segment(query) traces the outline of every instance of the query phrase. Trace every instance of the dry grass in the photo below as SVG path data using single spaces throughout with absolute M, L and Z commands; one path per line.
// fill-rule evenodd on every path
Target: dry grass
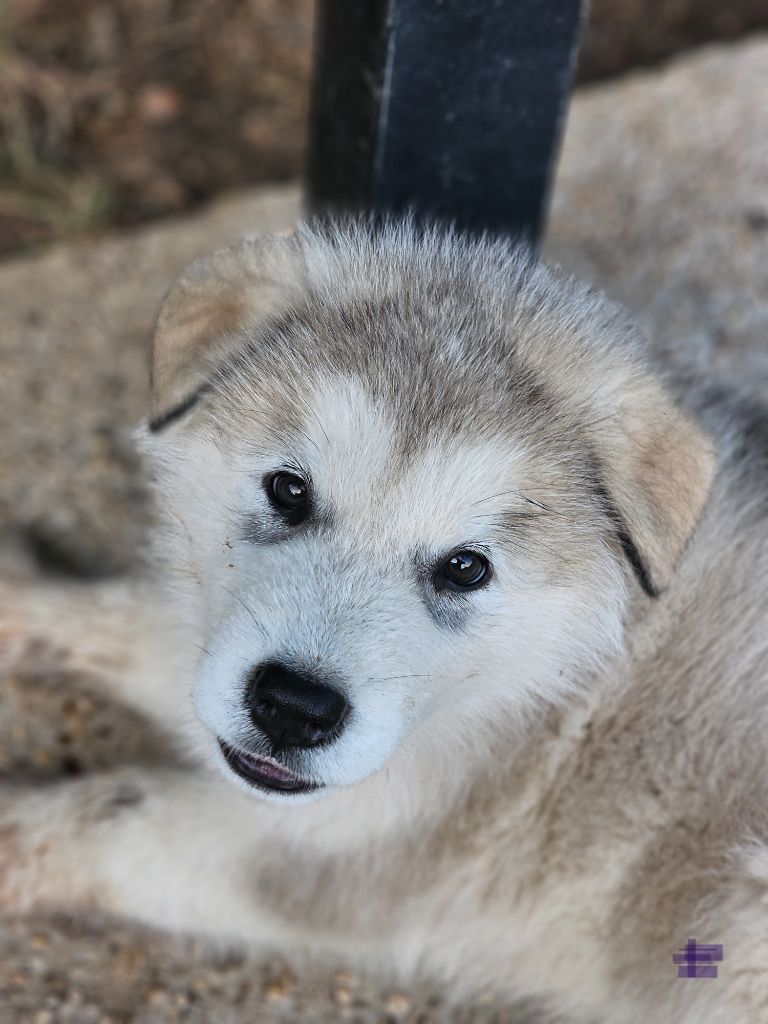
M 39 241 L 116 222 L 126 224 L 182 209 L 239 184 L 293 177 L 301 165 L 311 49 L 311 0 L 6 0 L 0 21 L 0 254 Z

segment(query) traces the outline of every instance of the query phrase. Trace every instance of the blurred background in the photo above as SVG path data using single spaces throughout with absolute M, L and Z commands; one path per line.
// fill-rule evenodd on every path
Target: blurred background
M 0 257 L 30 248 L 53 238 L 141 222 L 188 209 L 218 194 L 244 186 L 295 178 L 302 171 L 313 31 L 313 0 L 4 0 L 0 8 Z M 768 1 L 754 0 L 593 0 L 579 59 L 578 80 L 581 84 L 611 77 L 634 67 L 656 63 L 679 51 L 711 40 L 732 40 L 768 23 Z
M 313 37 L 312 0 L 0 0 L 0 595 L 0 776 L 48 781 L 168 756 L 164 737 L 137 716 L 104 701 L 102 677 L 111 667 L 88 664 L 78 650 L 54 646 L 32 613 L 48 587 L 105 588 L 143 572 L 152 505 L 132 435 L 147 406 L 149 344 L 160 298 L 186 263 L 249 232 L 288 229 L 299 213 Z M 624 302 L 647 329 L 653 351 L 682 381 L 693 370 L 722 385 L 768 389 L 768 0 L 592 0 L 544 244 L 544 254 Z M 237 953 L 215 954 L 196 942 L 147 933 L 128 923 L 41 915 L 0 921 L 0 1024 L 297 1024 L 301 1021 L 385 1024 L 534 1024 L 531 1013 L 480 1004 L 450 1012 L 431 988 L 363 977 L 338 964 L 310 965 Z

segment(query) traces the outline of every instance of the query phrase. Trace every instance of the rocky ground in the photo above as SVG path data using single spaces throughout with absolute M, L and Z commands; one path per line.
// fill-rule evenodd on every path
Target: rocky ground
M 545 252 L 626 302 L 648 326 L 658 351 L 725 379 L 747 380 L 768 391 L 768 43 L 760 39 L 683 58 L 672 67 L 581 90 L 573 104 Z M 0 266 L 0 548 L 18 572 L 54 571 L 91 578 L 135 569 L 151 512 L 130 437 L 145 404 L 147 344 L 158 299 L 183 264 L 246 231 L 288 226 L 298 212 L 297 192 L 289 189 L 240 195 L 191 218 L 117 238 L 63 245 L 40 256 Z M 413 991 L 335 968 L 211 953 L 200 946 L 112 922 L 14 920 L 0 927 L 0 1024 L 48 1024 L 137 1021 L 141 1024 L 214 1021 L 218 1024 L 307 1020 L 528 1022 L 528 1015 L 481 1005 L 450 1014 L 424 985 Z M 0 771 L 58 774 L 82 770 L 118 758 L 155 756 L 143 723 L 121 718 L 98 698 L 97 681 L 62 672 L 41 638 L 8 662 L 0 686 Z

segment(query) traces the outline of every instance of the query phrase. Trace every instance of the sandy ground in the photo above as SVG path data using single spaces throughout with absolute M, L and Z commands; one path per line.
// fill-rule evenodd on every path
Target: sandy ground
M 749 380 L 768 394 L 768 42 L 754 41 L 689 57 L 667 69 L 581 91 L 573 106 L 545 252 L 626 302 L 648 326 L 654 345 L 668 360 L 692 364 L 724 380 Z M 129 437 L 146 403 L 146 348 L 158 299 L 184 263 L 246 231 L 287 226 L 298 212 L 297 192 L 289 189 L 240 195 L 195 217 L 104 241 L 62 245 L 39 257 L 0 266 L 0 552 L 22 572 L 64 572 L 85 579 L 136 569 L 152 511 Z M 147 934 L 126 923 L 40 920 L 13 920 L 0 925 L 0 1024 L 45 1024 L 136 1021 L 141 1024 L 327 1021 L 501 1021 L 530 1024 L 531 1014 L 484 1004 L 449 1012 L 428 985 L 365 978 L 340 966 L 255 960 L 241 953 L 212 953 L 196 941 Z M 62 667 L 41 635 L 7 659 L 0 680 L 0 773 L 46 777 L 78 773 L 122 761 L 161 757 L 163 739 L 99 698 L 99 680 Z

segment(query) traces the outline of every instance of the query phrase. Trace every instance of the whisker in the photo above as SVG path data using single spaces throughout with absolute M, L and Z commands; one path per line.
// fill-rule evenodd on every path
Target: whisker
M 324 437 L 328 446 L 330 447 L 331 443 L 329 438 L 316 411 L 309 406 L 307 404 L 306 407 L 307 411 L 312 415 Z
M 318 454 L 321 451 L 319 445 L 304 431 L 299 431 L 300 436 L 302 437 L 317 450 Z
M 374 683 L 395 681 L 405 679 L 430 678 L 430 674 L 403 674 L 405 675 L 400 675 L 384 677 L 372 677 L 366 680 L 367 683 Z
M 498 512 L 473 515 L 473 522 L 480 522 L 485 521 L 492 522 L 497 522 L 503 518 L 507 521 L 514 520 L 525 522 L 532 522 L 538 519 L 546 517 L 547 513 L 543 512 L 501 510 Z
M 572 564 L 567 559 L 554 549 L 545 544 L 540 544 L 555 557 L 559 559 L 562 563 L 570 569 L 573 568 Z
M 539 508 L 548 513 L 568 518 L 567 516 L 547 504 L 515 490 L 508 490 L 510 491 L 499 492 L 480 499 L 472 504 L 476 505 L 501 497 L 513 495 Z
M 287 735 L 287 730 L 284 730 L 281 735 L 279 739 L 273 743 L 271 753 L 272 757 L 277 758 L 283 748 L 286 735 Z
M 552 514 L 567 518 L 564 514 L 556 510 L 548 504 L 539 501 L 523 494 L 517 495 L 524 500 L 545 511 Z
M 253 611 L 241 596 L 226 585 L 221 585 L 221 587 L 240 603 L 247 612 L 255 625 L 265 639 L 268 639 L 267 633 L 263 626 L 258 620 Z

